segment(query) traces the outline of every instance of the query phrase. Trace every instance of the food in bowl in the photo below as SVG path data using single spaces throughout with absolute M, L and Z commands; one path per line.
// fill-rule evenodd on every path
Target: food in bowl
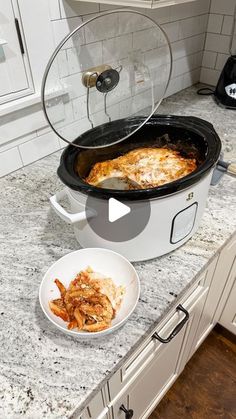
M 111 322 L 115 317 L 121 305 L 125 290 L 124 286 L 116 286 L 112 279 L 93 271 L 90 267 L 85 270 L 79 272 L 75 279 L 71 281 L 67 290 L 58 278 L 54 281 L 58 288 L 60 293 L 60 298 L 49 301 L 50 310 L 57 316 L 68 322 L 67 328 L 71 330 L 76 328 L 81 331 L 96 332 L 107 329 L 111 326 Z
M 195 158 L 182 156 L 180 152 L 172 149 L 164 148 L 143 147 L 137 148 L 117 158 L 95 163 L 89 174 L 85 180 L 88 184 L 105 188 L 130 190 L 135 189 L 144 189 L 157 187 L 167 183 L 175 181 L 193 172 L 197 167 L 197 162 Z

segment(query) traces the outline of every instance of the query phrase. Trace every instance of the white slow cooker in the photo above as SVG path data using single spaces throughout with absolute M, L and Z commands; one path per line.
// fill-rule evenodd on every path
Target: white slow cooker
M 58 215 L 66 222 L 73 225 L 76 238 L 82 247 L 101 247 L 113 250 L 122 254 L 131 261 L 139 261 L 154 258 L 172 251 L 186 242 L 197 230 L 203 214 L 213 171 L 220 154 L 221 142 L 212 125 L 197 118 L 166 115 L 154 115 L 168 87 L 172 66 L 172 58 L 169 40 L 161 28 L 149 18 L 136 11 L 116 10 L 95 16 L 77 28 L 61 42 L 50 60 L 44 75 L 42 90 L 42 99 L 45 115 L 52 128 L 61 139 L 69 143 L 62 154 L 58 174 L 66 187 L 50 199 L 52 206 Z M 167 147 L 177 150 L 185 156 L 195 157 L 198 164 L 197 170 L 182 178 L 156 188 L 129 190 L 106 189 L 89 185 L 84 180 L 94 163 L 114 158 L 132 149 L 145 145 L 153 147 Z M 117 241 L 99 234 L 91 226 L 90 219 L 96 218 L 96 206 L 102 202 L 108 203 L 111 197 L 127 205 L 132 204 L 133 215 L 149 202 L 150 208 L 150 215 L 143 229 L 134 238 Z M 60 204 L 65 197 L 70 202 L 70 213 Z M 87 208 L 88 197 L 93 197 L 94 208 Z M 149 40 L 145 42 L 147 35 Z

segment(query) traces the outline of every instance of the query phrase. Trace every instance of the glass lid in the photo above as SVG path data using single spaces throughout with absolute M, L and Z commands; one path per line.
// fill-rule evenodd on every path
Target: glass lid
M 87 148 L 98 148 L 115 144 L 127 138 L 143 126 L 157 109 L 165 95 L 170 79 L 172 67 L 172 57 L 170 43 L 163 29 L 150 18 L 138 12 L 130 10 L 115 10 L 98 15 L 83 23 L 67 36 L 59 45 L 54 52 L 46 68 L 42 85 L 42 100 L 44 112 L 51 127 L 61 139 L 78 147 Z M 135 123 L 126 124 L 126 129 L 120 131 L 116 129 L 113 137 L 111 133 L 112 127 L 122 126 L 122 120 L 135 117 Z M 100 136 L 99 144 L 94 139 L 93 133 L 99 131 L 105 134 Z M 106 139 L 106 132 L 109 132 L 109 139 Z M 84 133 L 86 133 L 86 146 L 84 140 Z

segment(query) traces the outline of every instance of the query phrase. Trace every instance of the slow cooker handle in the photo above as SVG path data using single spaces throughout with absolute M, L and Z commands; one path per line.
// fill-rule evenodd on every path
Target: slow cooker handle
M 84 211 L 74 214 L 67 212 L 59 203 L 60 200 L 67 198 L 67 191 L 65 187 L 62 191 L 57 192 L 54 196 L 50 197 L 50 202 L 52 207 L 59 217 L 69 224 L 73 224 L 77 222 L 86 220 L 87 216 L 86 211 Z
M 220 159 L 218 162 L 218 166 L 219 166 L 225 169 L 226 173 L 232 175 L 232 176 L 236 176 L 236 164 L 234 161 L 233 163 L 229 162 L 225 162 L 224 160 Z

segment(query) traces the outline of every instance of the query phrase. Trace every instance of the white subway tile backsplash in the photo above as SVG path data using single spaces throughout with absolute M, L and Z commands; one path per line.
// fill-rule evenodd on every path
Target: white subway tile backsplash
M 103 64 L 102 49 L 102 42 L 95 42 L 97 43 L 92 43 L 88 45 L 84 45 L 80 47 L 79 51 L 75 49 L 71 50 L 68 50 L 68 54 L 69 68 L 70 73 L 78 73 L 79 71 L 83 71 L 93 67 L 99 64 Z
M 49 7 L 49 11 L 51 20 L 61 19 L 59 18 L 61 18 L 59 2 L 58 0 L 48 0 Z
M 195 16 L 204 14 L 208 14 L 209 12 L 211 0 L 198 0 L 191 3 L 190 4 L 192 12 L 192 16 L 196 15 Z
M 82 24 L 82 19 L 79 17 L 74 17 L 74 18 L 58 20 L 52 22 L 53 31 L 55 44 L 57 45 L 72 31 L 78 26 Z M 80 31 L 80 44 L 84 44 L 84 38 L 83 33 L 84 32 Z M 67 43 L 66 47 L 73 47 L 74 43 L 72 41 L 69 43 Z M 74 40 L 75 42 L 75 38 L 74 36 Z
M 170 22 L 171 18 L 171 7 L 162 7 L 164 8 L 159 8 L 151 10 L 145 10 L 145 14 L 148 16 L 160 25 L 166 23 Z
M 78 136 L 92 128 L 90 123 L 87 118 L 84 118 L 67 125 L 67 126 L 60 128 L 59 132 L 63 138 L 68 139 L 66 140 L 72 141 L 78 137 Z M 59 139 L 60 148 L 64 148 L 67 145 L 66 142 L 61 139 Z
M 211 51 L 224 53 L 229 51 L 230 39 L 230 37 L 225 35 L 208 33 L 206 37 L 205 50 Z
M 195 35 L 200 34 L 206 31 L 208 19 L 208 15 L 201 15 L 203 16 L 199 16 L 187 19 L 180 21 L 180 39 L 186 38 Z
M 203 50 L 205 38 L 205 34 L 201 34 L 192 37 L 186 38 L 182 40 L 172 43 L 172 49 L 173 59 L 175 60 L 191 54 L 192 53 L 198 52 Z
M 102 51 L 103 61 L 104 63 L 109 62 L 107 63 L 114 61 L 112 60 L 117 60 L 125 58 L 129 57 L 128 56 L 130 51 L 132 50 L 133 36 L 132 34 L 126 34 L 128 35 L 121 36 L 114 38 L 102 41 Z
M 117 29 L 118 35 L 122 35 L 134 32 L 136 33 L 137 32 L 154 26 L 153 22 L 150 20 L 146 19 L 141 15 L 140 14 L 132 15 L 132 20 L 130 14 L 126 13 L 122 13 L 122 19 L 119 18 L 119 28 Z M 148 16 L 152 18 L 152 15 L 149 13 L 147 13 Z
M 192 54 L 188 56 L 179 59 L 173 62 L 173 69 L 172 76 L 173 78 L 185 73 L 189 72 L 196 68 L 198 68 L 201 66 L 202 58 L 202 52 L 197 52 L 199 53 Z
M 83 96 L 78 98 L 74 100 L 73 101 L 73 105 L 74 119 L 77 120 L 81 119 L 86 117 L 87 113 L 86 112 L 86 96 Z
M 151 28 L 150 29 L 146 29 L 141 31 L 136 32 L 133 36 L 133 48 L 137 50 L 148 51 L 146 50 L 151 50 L 158 47 L 160 45 L 159 38 L 158 34 L 159 35 L 155 29 Z
M 86 44 L 95 42 L 107 39 L 109 36 L 109 38 L 114 37 L 117 35 L 117 29 L 119 26 L 118 16 L 119 15 L 115 14 L 114 15 L 110 15 L 109 18 L 106 16 L 98 20 L 95 20 L 89 23 L 90 24 L 85 27 L 85 38 Z M 83 20 L 87 20 L 86 15 L 84 19 Z M 95 15 L 91 15 L 92 18 Z
M 216 85 L 221 71 L 229 55 L 230 37 L 232 31 L 233 21 L 233 13 L 236 6 L 236 0 L 212 0 L 206 37 L 205 50 L 203 57 L 201 76 L 201 81 L 208 84 Z
M 69 141 L 73 141 L 80 135 L 92 128 L 91 124 L 87 118 L 83 118 L 65 126 L 65 127 L 60 128 L 59 132 L 62 137 Z M 60 147 L 61 148 L 65 147 L 66 143 L 66 142 L 61 139 L 59 139 Z
M 36 131 L 36 136 L 40 136 L 45 134 L 51 131 L 52 130 L 50 126 L 49 125 L 47 126 L 46 127 Z
M 202 66 L 204 67 L 211 68 L 215 68 L 216 61 L 217 55 L 217 53 L 215 52 L 208 51 L 204 51 L 203 55 Z
M 110 10 L 120 9 L 120 6 L 115 6 L 108 4 L 100 4 L 100 12 L 102 12 Z
M 81 73 L 75 73 L 77 74 L 73 74 L 63 79 L 64 82 L 66 87 L 67 87 L 69 95 L 69 100 L 71 100 L 81 96 L 86 95 L 87 90 L 86 89 L 82 84 L 81 81 L 81 77 L 82 77 Z
M 172 22 L 174 23 L 169 23 L 162 25 L 162 26 L 168 37 L 170 41 L 170 42 L 174 42 L 180 39 L 180 22 Z
M 81 1 L 67 0 L 59 0 L 60 7 L 61 11 L 61 14 L 62 18 L 68 18 L 72 17 L 85 15 L 94 13 L 99 12 L 99 4 L 93 3 L 89 3 Z
M 233 27 L 233 16 L 224 16 L 222 30 L 222 34 L 227 35 L 231 35 Z
M 60 144 L 57 136 L 52 131 L 25 143 L 19 146 L 20 154 L 24 165 L 29 164 L 50 154 L 60 149 Z
M 60 51 L 57 56 L 58 64 L 59 75 L 61 79 L 62 78 L 65 77 L 69 75 L 69 70 L 67 56 L 67 51 L 63 49 L 63 50 Z
M 165 97 L 171 96 L 172 95 L 183 89 L 183 75 L 179 76 L 175 78 L 172 78 L 170 81 Z
M 208 26 L 208 32 L 217 33 L 221 33 L 222 26 L 223 22 L 223 15 L 215 14 L 211 14 L 209 15 Z
M 220 75 L 220 71 L 214 69 L 202 68 L 201 71 L 200 81 L 203 83 L 208 84 L 214 86 L 216 86 L 217 83 Z
M 211 7 L 210 11 L 211 13 L 215 13 L 229 15 L 233 15 L 235 7 L 235 0 L 212 0 L 211 3 Z
M 4 176 L 22 167 L 23 165 L 18 148 L 16 147 L 15 147 L 3 152 L 0 152 L 0 177 Z
M 30 133 L 47 125 L 46 120 L 40 105 L 34 105 L 29 108 L 23 109 L 18 111 L 1 117 L 0 132 L 0 145 L 13 140 L 17 138 L 22 137 Z
M 181 4 L 178 4 L 170 7 L 170 20 L 173 21 L 180 20 L 194 16 L 199 14 L 201 14 L 193 10 L 194 3 L 185 3 Z M 196 1 L 195 3 L 197 4 L 198 2 Z
M 201 67 L 199 67 L 183 75 L 183 88 L 186 88 L 192 86 L 194 84 L 198 83 L 200 78 Z
M 37 132 L 35 131 L 33 132 L 28 134 L 24 136 L 18 137 L 20 138 L 15 138 L 12 140 L 5 143 L 1 145 L 0 146 L 0 153 L 6 151 L 15 147 L 27 141 L 29 141 L 37 136 Z
M 232 44 L 232 51 L 235 55 L 236 53 L 236 37 L 234 37 Z
M 222 70 L 229 56 L 229 54 L 224 54 L 218 53 L 217 56 L 215 68 L 217 70 Z

